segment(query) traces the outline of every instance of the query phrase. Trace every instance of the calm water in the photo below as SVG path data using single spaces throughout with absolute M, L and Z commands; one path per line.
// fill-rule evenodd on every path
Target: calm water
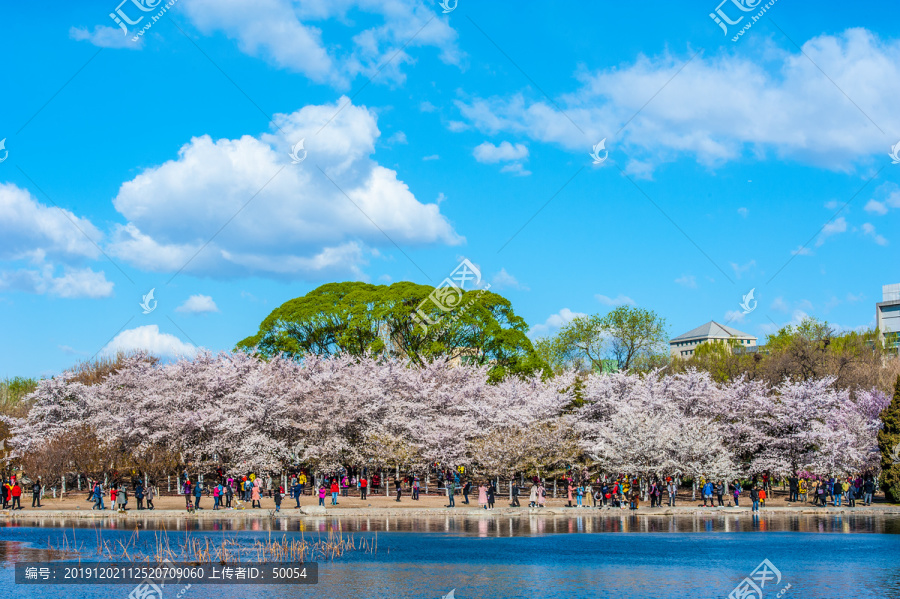
M 766 587 L 764 597 L 774 597 L 789 584 L 782 597 L 900 597 L 900 519 L 880 516 L 764 516 L 757 521 L 730 516 L 630 517 L 520 517 L 476 520 L 459 518 L 363 518 L 340 521 L 341 530 L 358 538 L 377 539 L 377 553 L 350 552 L 332 562 L 320 562 L 319 584 L 313 587 L 267 586 L 244 587 L 167 585 L 165 596 L 190 598 L 263 596 L 270 597 L 399 597 L 440 598 L 454 588 L 456 598 L 497 598 L 650 597 L 657 599 L 692 597 L 725 597 L 766 558 L 781 572 L 782 580 Z M 7 597 L 126 598 L 131 589 L 128 585 L 27 587 L 13 584 L 12 563 L 46 558 L 46 547 L 76 538 L 87 546 L 95 546 L 98 533 L 106 542 L 127 541 L 134 533 L 135 521 L 128 527 L 98 527 L 96 523 L 45 521 L 38 526 L 24 523 L 0 525 L 0 581 Z M 241 521 L 207 521 L 200 523 L 179 519 L 163 523 L 174 542 L 186 536 L 220 542 L 224 535 L 248 543 L 271 536 L 316 539 L 338 523 L 330 517 L 300 522 L 249 518 Z M 139 542 L 150 549 L 158 522 L 139 523 Z

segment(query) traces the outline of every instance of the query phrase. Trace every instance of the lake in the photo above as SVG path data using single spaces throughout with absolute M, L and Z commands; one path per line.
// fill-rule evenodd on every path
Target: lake
M 189 538 L 216 543 L 226 537 L 247 544 L 271 538 L 325 538 L 330 530 L 378 544 L 375 552 L 351 551 L 332 561 L 319 561 L 319 583 L 314 586 L 279 586 L 167 585 L 164 596 L 190 598 L 266 595 L 272 597 L 441 598 L 455 588 L 455 598 L 513 597 L 550 599 L 580 597 L 724 598 L 766 559 L 772 568 L 764 579 L 763 597 L 900 597 L 900 517 L 873 515 L 770 515 L 754 518 L 735 515 L 634 516 L 623 515 L 476 517 L 386 517 L 281 519 L 255 518 L 198 521 L 185 519 L 117 521 L 39 520 L 0 524 L 0 576 L 7 597 L 63 596 L 74 598 L 127 598 L 131 586 L 30 586 L 13 584 L 14 563 L 46 559 L 48 546 L 78 543 L 95 548 L 98 536 L 111 545 L 137 538 L 136 544 L 149 549 L 163 527 L 174 541 Z

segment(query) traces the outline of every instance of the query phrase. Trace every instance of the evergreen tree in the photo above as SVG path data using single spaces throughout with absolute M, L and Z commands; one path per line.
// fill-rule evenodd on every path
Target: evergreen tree
M 895 386 L 894 394 L 891 402 L 880 415 L 883 423 L 883 428 L 878 434 L 878 442 L 882 458 L 882 487 L 888 500 L 894 502 L 900 502 L 900 376 L 898 376 Z

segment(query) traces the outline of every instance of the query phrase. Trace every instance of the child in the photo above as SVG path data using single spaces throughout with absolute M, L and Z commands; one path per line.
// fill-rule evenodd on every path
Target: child
M 280 507 L 282 500 L 282 493 L 283 489 L 279 486 L 277 490 L 274 491 L 274 496 L 273 496 L 276 508 L 275 511 L 278 512 L 280 511 Z
M 326 489 L 323 482 L 323 484 L 321 484 L 318 493 L 319 501 L 318 505 L 324 507 L 325 505 Z
M 765 508 L 766 492 L 765 487 L 763 487 L 763 488 L 759 490 L 759 496 L 760 506 Z
M 736 481 L 733 485 L 733 492 L 735 504 L 737 508 L 739 505 L 739 499 L 741 495 L 741 487 L 740 482 Z

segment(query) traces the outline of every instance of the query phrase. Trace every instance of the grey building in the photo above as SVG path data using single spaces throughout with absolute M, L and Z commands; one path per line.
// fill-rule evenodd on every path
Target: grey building
M 691 357 L 698 346 L 703 343 L 714 342 L 726 343 L 731 342 L 727 347 L 755 348 L 757 344 L 757 338 L 751 335 L 713 321 L 709 322 L 670 340 L 670 350 L 673 357 L 687 359 Z
M 876 304 L 876 326 L 878 330 L 879 339 L 886 351 L 894 353 L 900 353 L 900 284 L 883 285 L 883 301 Z

